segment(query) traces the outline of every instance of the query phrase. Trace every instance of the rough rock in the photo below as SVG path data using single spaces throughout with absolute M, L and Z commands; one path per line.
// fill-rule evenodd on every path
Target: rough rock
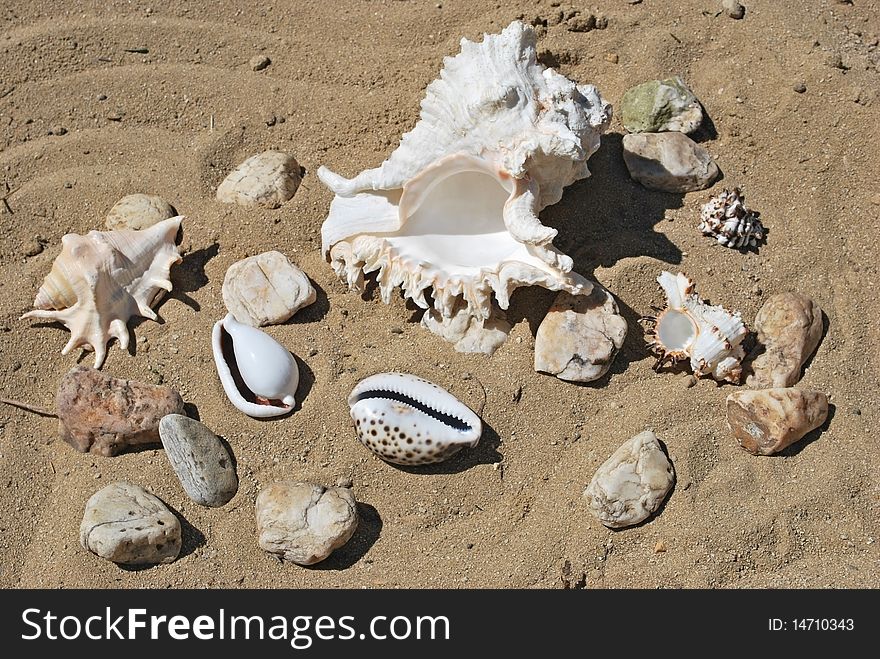
M 266 69 L 271 63 L 271 59 L 264 55 L 254 55 L 249 61 L 249 65 L 253 71 L 260 71 Z
M 101 557 L 119 564 L 132 565 L 170 563 L 177 558 L 181 548 L 181 525 L 177 518 L 161 500 L 140 486 L 126 482 L 115 482 L 98 491 L 88 500 L 80 529 L 80 544 L 87 550 Z
M 225 305 L 238 322 L 257 327 L 285 322 L 300 309 L 313 303 L 316 298 L 316 292 L 307 276 L 278 251 L 269 251 L 234 263 L 226 272 L 222 288 L 222 295 Z
M 646 133 L 626 134 L 623 139 L 623 154 L 626 165 L 631 177 L 647 188 L 670 192 L 687 192 L 703 189 L 711 185 L 719 173 L 717 165 L 706 150 L 681 132 L 667 132 L 665 133 Z
M 673 486 L 674 480 L 673 466 L 663 451 L 655 434 L 651 431 L 645 431 L 628 440 L 607 460 L 600 466 L 583 494 L 594 516 L 607 527 L 620 528 L 640 523 L 657 510 Z
M 627 332 L 626 320 L 619 315 L 615 300 L 607 291 L 595 283 L 589 295 L 576 296 L 564 291 L 558 295 L 536 332 L 534 366 L 536 371 L 549 373 L 563 380 L 579 382 L 590 382 L 602 377 L 609 369 L 614 358 L 622 346 Z
M 260 547 L 289 561 L 302 565 L 311 565 L 327 558 L 333 551 L 346 543 L 355 532 L 358 522 L 358 516 L 356 502 L 350 489 L 337 487 L 326 488 L 315 484 L 280 480 L 263 489 L 257 497 L 256 516 Z
M 232 203 L 247 206 L 261 205 L 270 209 L 277 208 L 293 197 L 301 182 L 301 168 L 293 156 L 280 151 L 267 151 L 250 157 L 229 174 L 217 189 L 216 197 L 219 202 Z
M 173 207 L 159 196 L 138 193 L 125 196 L 115 203 L 106 216 L 105 225 L 109 230 L 141 230 L 146 229 L 162 221 L 176 216 L 177 212 Z
M 112 456 L 127 448 L 140 445 L 160 443 L 158 427 L 161 418 L 169 414 L 183 414 L 185 404 L 178 392 L 168 387 L 115 378 L 90 367 L 76 366 L 62 378 L 56 396 L 56 407 L 59 420 L 59 433 L 62 439 L 79 451 L 106 456 Z
M 159 425 L 159 433 L 165 452 L 187 495 L 195 502 L 203 506 L 218 507 L 225 505 L 234 497 L 238 488 L 238 481 L 231 455 L 221 440 L 200 422 L 182 415 L 172 414 L 162 418 Z
M 745 15 L 745 7 L 737 0 L 722 0 L 722 7 L 727 15 L 731 18 L 738 20 L 743 18 Z
M 758 390 L 742 390 L 728 395 L 726 400 L 728 425 L 742 447 L 754 455 L 770 455 L 781 451 L 824 423 L 828 414 L 828 403 L 826 395 L 822 392 L 789 388 L 771 388 Z
M 445 319 L 436 309 L 430 309 L 422 316 L 421 325 L 436 335 L 451 343 L 456 351 L 464 353 L 480 353 L 491 355 L 507 340 L 511 327 L 504 311 L 493 304 L 489 318 L 480 321 L 467 313 L 467 309 L 462 305 L 457 308 L 451 317 Z
M 652 80 L 630 88 L 623 96 L 620 103 L 620 115 L 626 130 L 632 133 L 677 131 L 690 133 L 698 129 L 703 119 L 702 107 L 696 97 L 679 76 L 660 80 Z
M 752 371 L 745 381 L 748 386 L 754 388 L 789 387 L 800 381 L 803 365 L 817 349 L 822 336 L 823 325 L 821 308 L 809 297 L 793 292 L 787 292 L 774 295 L 768 299 L 757 314 L 754 325 L 757 332 L 757 344 L 751 355 L 751 360 L 747 367 Z

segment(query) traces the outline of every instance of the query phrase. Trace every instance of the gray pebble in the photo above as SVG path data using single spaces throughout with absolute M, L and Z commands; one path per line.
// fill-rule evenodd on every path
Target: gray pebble
M 797 93 L 805 93 L 807 89 L 806 85 L 802 82 L 798 82 L 793 86 L 793 90 Z
M 177 558 L 181 548 L 181 525 L 177 518 L 162 501 L 140 486 L 125 482 L 115 482 L 98 491 L 88 500 L 80 529 L 80 544 L 87 550 L 101 557 L 119 564 L 132 565 L 170 563 Z
M 253 71 L 260 71 L 266 69 L 271 63 L 270 58 L 264 55 L 256 55 L 249 60 L 249 64 Z
M 60 136 L 64 135 L 68 132 L 66 128 L 60 125 L 54 125 L 48 129 L 48 134 L 51 135 Z
M 171 414 L 162 418 L 159 424 L 159 434 L 167 456 L 187 495 L 195 502 L 203 506 L 218 507 L 225 505 L 234 497 L 238 488 L 238 481 L 230 454 L 220 439 L 203 424 L 180 414 Z
M 648 188 L 670 192 L 688 192 L 706 188 L 718 177 L 719 169 L 709 153 L 701 146 L 682 133 L 676 132 L 648 133 L 628 134 L 623 137 L 623 154 L 626 165 L 632 178 Z
M 736 0 L 723 0 L 722 6 L 726 13 L 729 17 L 738 20 L 743 18 L 745 14 L 745 7 Z

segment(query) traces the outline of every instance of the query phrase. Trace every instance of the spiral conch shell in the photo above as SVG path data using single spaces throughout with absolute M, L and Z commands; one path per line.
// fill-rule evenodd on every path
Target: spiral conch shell
M 62 350 L 63 356 L 79 346 L 88 346 L 95 351 L 95 367 L 100 368 L 106 358 L 106 345 L 115 336 L 121 349 L 127 349 L 129 342 L 128 320 L 135 314 L 157 321 L 157 314 L 151 309 L 172 286 L 169 276 L 171 266 L 181 261 L 175 241 L 183 216 L 177 216 L 160 222 L 145 230 L 91 231 L 86 235 L 68 234 L 62 237 L 62 250 L 38 292 L 34 304 L 35 310 L 25 313 L 21 318 L 41 318 L 63 323 L 71 332 L 71 338 Z
M 653 330 L 645 336 L 650 348 L 659 357 L 654 370 L 659 369 L 664 363 L 689 359 L 695 376 L 711 375 L 714 379 L 738 383 L 741 377 L 741 363 L 745 355 L 742 342 L 748 332 L 738 313 L 730 313 L 721 306 L 708 305 L 696 295 L 694 282 L 682 273 L 675 275 L 664 270 L 657 280 L 667 297 L 667 306 L 656 317 L 648 316 L 643 319 L 655 324 Z
M 434 308 L 447 319 L 464 305 L 469 315 L 483 321 L 490 316 L 493 300 L 504 310 L 514 289 L 532 284 L 582 295 L 590 292 L 590 283 L 572 277 L 572 259 L 551 245 L 557 231 L 540 223 L 538 212 L 561 199 L 564 187 L 589 175 L 587 160 L 598 148 L 600 137 L 610 122 L 611 109 L 592 85 L 579 85 L 537 62 L 534 30 L 516 21 L 497 35 L 486 35 L 482 44 L 462 39 L 460 55 L 445 59 L 440 78 L 429 85 L 421 107 L 421 120 L 383 164 L 347 180 L 322 166 L 317 173 L 322 182 L 336 194 L 322 228 L 322 248 L 338 275 L 357 291 L 364 286 L 364 274 L 376 271 L 382 300 L 389 304 L 393 290 L 398 287 L 421 308 L 429 308 L 425 295 L 430 290 Z

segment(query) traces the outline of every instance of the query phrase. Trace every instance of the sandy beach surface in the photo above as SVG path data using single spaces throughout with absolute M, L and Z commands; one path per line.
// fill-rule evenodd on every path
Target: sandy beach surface
M 61 236 L 102 228 L 106 212 L 123 194 L 159 194 L 184 215 L 183 262 L 171 272 L 175 290 L 158 308 L 163 322 L 133 322 L 134 356 L 112 346 L 104 370 L 112 375 L 175 386 L 208 426 L 228 440 L 237 458 L 241 489 L 225 508 L 207 509 L 188 501 L 160 447 L 108 458 L 79 453 L 58 439 L 57 422 L 5 406 L 0 409 L 0 585 L 7 587 L 246 587 L 253 588 L 422 587 L 654 588 L 853 587 L 880 585 L 879 324 L 877 320 L 880 214 L 880 75 L 880 1 L 746 0 L 746 18 L 733 21 L 715 0 L 515 2 L 511 0 L 223 2 L 5 0 L 0 7 L 0 196 L 13 192 L 0 207 L 0 394 L 51 408 L 60 375 L 91 354 L 59 355 L 69 335 L 61 326 L 20 320 L 61 248 Z M 616 295 L 630 333 L 608 376 L 587 386 L 570 384 L 533 371 L 534 333 L 555 294 L 541 289 L 520 289 L 511 302 L 512 337 L 493 357 L 460 354 L 418 325 L 421 311 L 398 296 L 386 307 L 372 287 L 364 297 L 347 291 L 320 254 L 320 230 L 332 196 L 314 176 L 322 163 L 347 177 L 379 164 L 415 124 L 423 91 L 463 37 L 477 40 L 519 17 L 538 24 L 540 57 L 574 80 L 593 83 L 613 105 L 632 84 L 679 73 L 697 94 L 710 120 L 698 136 L 725 174 L 712 190 L 739 185 L 770 231 L 766 245 L 747 254 L 721 247 L 697 231 L 699 210 L 711 191 L 681 195 L 648 191 L 630 179 L 621 157 L 623 127 L 617 116 L 590 164 L 594 176 L 572 185 L 541 219 L 560 231 L 555 245 L 574 257 L 576 270 L 602 283 Z M 688 389 L 684 371 L 654 372 L 638 319 L 663 301 L 655 280 L 662 268 L 689 273 L 703 297 L 741 311 L 748 324 L 770 294 L 793 289 L 815 298 L 827 315 L 827 332 L 800 385 L 826 392 L 833 406 L 828 424 L 779 456 L 760 459 L 741 450 L 726 426 L 723 401 L 736 387 L 704 379 Z M 226 400 L 212 363 L 210 328 L 225 313 L 220 286 L 229 265 L 270 248 L 282 251 L 313 279 L 318 300 L 285 324 L 266 329 L 301 359 L 300 409 L 286 419 L 264 423 L 245 417 Z M 355 439 L 345 398 L 359 379 L 386 369 L 414 373 L 442 385 L 482 414 L 486 428 L 480 445 L 438 466 L 402 470 L 376 459 Z M 253 503 L 261 487 L 281 478 L 333 484 L 350 477 L 363 519 L 353 540 L 313 569 L 280 562 L 257 546 Z M 81 549 L 77 536 L 85 502 L 96 490 L 119 479 L 147 486 L 184 519 L 184 548 L 175 564 L 126 570 Z M 649 427 L 665 442 L 677 474 L 675 489 L 657 516 L 635 528 L 613 532 L 593 519 L 580 495 L 596 469 L 623 441 Z M 267 148 L 292 152 L 305 169 L 304 183 L 291 201 L 275 211 L 216 203 L 214 189 L 235 164 Z M 573 9 L 606 17 L 607 28 L 575 33 L 553 17 Z M 254 55 L 268 55 L 272 65 L 256 73 L 248 63 Z

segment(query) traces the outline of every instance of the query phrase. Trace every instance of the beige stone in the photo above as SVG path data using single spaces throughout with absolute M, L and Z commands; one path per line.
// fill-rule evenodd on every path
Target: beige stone
M 277 251 L 270 251 L 236 262 L 227 270 L 222 288 L 222 295 L 225 305 L 238 322 L 257 327 L 285 322 L 300 309 L 313 303 L 316 298 L 315 290 L 305 273 L 289 261 L 286 256 Z
M 182 545 L 181 526 L 177 518 L 161 500 L 140 486 L 123 481 L 110 484 L 94 494 L 87 502 L 80 530 L 80 542 L 83 548 L 101 557 L 119 564 L 132 565 L 167 563 L 173 562 L 178 556 Z
M 319 485 L 288 480 L 276 482 L 264 488 L 257 497 L 256 510 L 258 541 L 261 548 L 286 560 L 302 565 L 311 565 L 327 558 L 332 552 L 346 543 L 355 532 L 358 522 L 358 515 L 356 502 L 350 489 L 337 487 L 326 488 Z
M 176 216 L 177 212 L 172 206 L 159 196 L 137 193 L 122 197 L 111 209 L 105 219 L 105 226 L 111 230 L 141 230 L 146 229 L 162 221 Z
M 536 371 L 549 373 L 564 381 L 587 382 L 598 379 L 606 373 L 625 340 L 628 327 L 625 320 L 619 313 L 613 295 L 595 283 L 590 295 L 576 296 L 566 292 L 559 293 L 536 333 L 534 367 Z
M 216 196 L 217 200 L 224 203 L 233 203 L 246 206 L 260 205 L 269 208 L 277 208 L 293 197 L 301 182 L 301 170 L 299 164 L 292 155 L 277 151 L 266 151 L 249 158 L 230 173 L 217 189 Z
M 598 469 L 583 495 L 593 515 L 607 527 L 620 528 L 638 524 L 646 519 L 657 510 L 673 486 L 674 472 L 672 464 L 664 453 L 657 437 L 652 431 L 647 430 L 626 441 Z
M 759 390 L 743 390 L 730 394 L 726 400 L 728 425 L 742 447 L 754 455 L 770 455 L 781 451 L 824 423 L 828 414 L 828 403 L 826 395 L 822 392 L 789 388 L 771 388 Z
M 803 365 L 818 347 L 823 332 L 822 312 L 819 306 L 809 297 L 793 292 L 786 292 L 775 295 L 768 299 L 757 314 L 754 325 L 757 332 L 758 343 L 752 354 L 751 363 L 746 368 L 752 372 L 747 376 L 746 383 L 751 388 L 791 387 L 801 379 Z

